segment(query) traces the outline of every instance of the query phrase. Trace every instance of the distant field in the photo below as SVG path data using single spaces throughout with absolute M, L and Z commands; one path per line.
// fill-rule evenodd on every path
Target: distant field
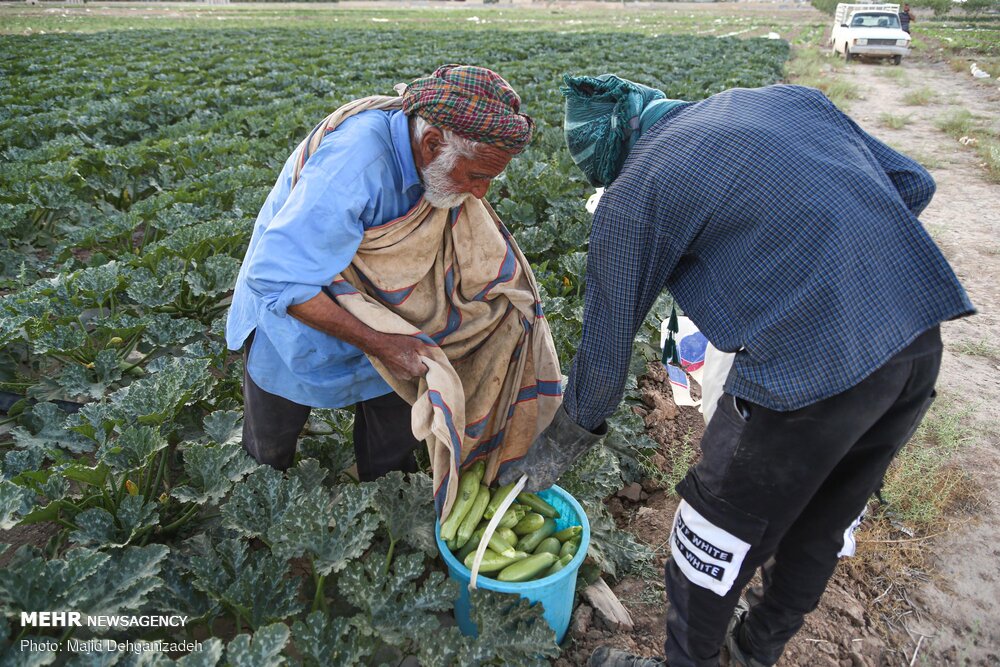
M 327 27 L 332 28 L 386 27 L 432 29 L 467 29 L 475 32 L 508 31 L 626 32 L 640 35 L 681 34 L 712 36 L 761 36 L 773 31 L 792 32 L 822 16 L 810 7 L 801 5 L 751 5 L 663 3 L 655 6 L 625 6 L 614 4 L 582 3 L 578 6 L 554 6 L 550 3 L 484 6 L 480 4 L 442 3 L 403 9 L 386 2 L 329 4 L 301 3 L 212 5 L 189 3 L 122 3 L 75 5 L 48 3 L 33 7 L 18 3 L 0 4 L 0 32 L 17 33 L 47 31 L 87 32 L 114 29 L 171 28 Z

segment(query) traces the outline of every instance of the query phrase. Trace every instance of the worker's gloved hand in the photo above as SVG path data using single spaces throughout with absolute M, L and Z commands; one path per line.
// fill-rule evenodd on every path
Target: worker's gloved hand
M 607 424 L 603 422 L 597 434 L 581 427 L 570 418 L 564 407 L 560 406 L 557 410 L 550 425 L 537 437 L 526 456 L 506 467 L 499 477 L 500 485 L 515 483 L 523 474 L 528 477 L 523 491 L 532 492 L 540 491 L 551 487 L 562 474 L 581 456 L 607 433 Z

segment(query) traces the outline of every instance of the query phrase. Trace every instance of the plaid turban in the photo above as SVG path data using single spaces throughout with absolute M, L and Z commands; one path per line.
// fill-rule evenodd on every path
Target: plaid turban
M 520 152 L 530 141 L 535 122 L 527 115 L 519 112 L 521 100 L 508 82 L 491 70 L 481 67 L 457 65 L 446 65 L 439 68 L 430 76 L 414 80 L 403 93 L 403 111 L 408 115 L 417 114 L 435 126 L 448 129 L 461 136 L 476 142 L 490 144 L 510 152 Z

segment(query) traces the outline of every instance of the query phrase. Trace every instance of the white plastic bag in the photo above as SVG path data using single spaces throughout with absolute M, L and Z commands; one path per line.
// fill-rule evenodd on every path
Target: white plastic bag
M 674 402 L 679 406 L 699 406 L 706 422 L 710 421 L 717 403 L 723 392 L 726 379 L 732 366 L 735 354 L 720 351 L 712 346 L 688 317 L 678 317 L 678 331 L 675 337 L 683 370 L 671 365 L 666 366 L 669 375 Z M 689 378 L 699 383 L 702 390 L 701 401 L 696 401 L 690 395 Z M 669 320 L 664 320 L 661 324 L 661 350 L 667 340 Z

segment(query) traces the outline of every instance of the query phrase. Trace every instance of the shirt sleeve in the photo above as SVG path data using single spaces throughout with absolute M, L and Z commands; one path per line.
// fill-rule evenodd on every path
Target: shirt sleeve
M 377 175 L 372 174 L 372 155 L 352 142 L 337 142 L 335 135 L 326 139 L 309 159 L 285 202 L 262 234 L 247 268 L 247 286 L 268 311 L 285 317 L 288 307 L 307 301 L 315 296 L 349 265 L 361 242 L 365 225 L 372 217 L 372 202 L 379 190 Z M 363 155 L 368 164 L 359 160 Z
M 588 252 L 582 340 L 572 364 L 564 397 L 564 406 L 569 416 L 581 426 L 592 431 L 598 428 L 617 408 L 622 399 L 636 333 L 680 258 L 684 246 L 664 236 L 662 220 L 657 220 L 653 209 L 633 202 L 627 191 L 616 197 L 613 186 L 605 194 L 595 213 Z
M 936 190 L 935 180 L 919 163 L 891 148 L 866 132 L 852 119 L 843 115 L 853 127 L 889 178 L 900 195 L 904 203 L 915 216 L 919 216 L 930 202 Z

